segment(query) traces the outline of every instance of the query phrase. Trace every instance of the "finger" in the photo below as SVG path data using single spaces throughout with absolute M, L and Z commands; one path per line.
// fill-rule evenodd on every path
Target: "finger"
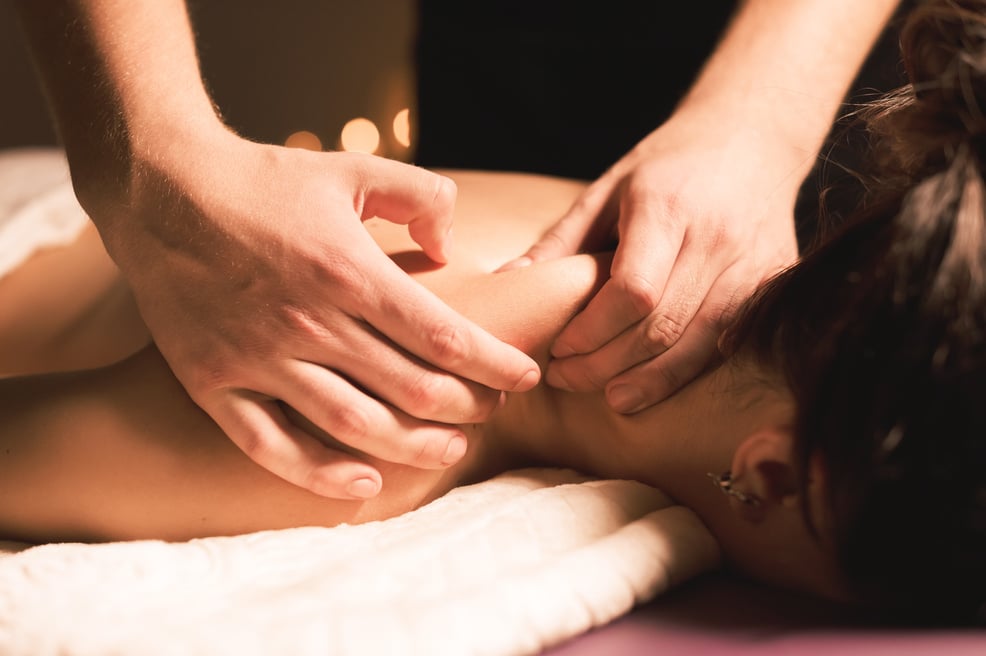
M 575 254 L 584 248 L 588 242 L 600 241 L 597 236 L 601 233 L 609 234 L 613 212 L 607 212 L 614 186 L 611 176 L 604 176 L 585 190 L 562 217 L 523 255 L 502 265 L 497 272 L 520 268 L 538 262 Z
M 600 348 L 587 354 L 552 360 L 548 367 L 546 378 L 547 383 L 554 387 L 571 391 L 593 391 L 603 389 L 612 378 L 636 365 L 660 355 L 669 349 L 681 336 L 689 326 L 680 323 L 687 314 L 664 313 L 660 305 L 652 314 L 641 320 Z
M 375 468 L 353 456 L 329 448 L 290 422 L 276 402 L 250 392 L 231 394 L 221 406 L 210 413 L 224 431 L 254 462 L 289 482 L 322 496 L 340 499 L 364 499 L 374 497 L 382 487 L 380 475 Z
M 347 349 L 335 353 L 331 364 L 322 361 L 323 353 L 311 352 L 308 358 L 311 362 L 324 365 L 339 372 L 391 405 L 432 421 L 453 424 L 480 422 L 487 420 L 499 403 L 500 391 L 437 369 L 397 347 L 385 337 L 368 325 L 358 324 L 356 329 L 346 336 Z
M 675 346 L 653 359 L 647 360 L 614 378 L 606 385 L 606 397 L 609 404 L 615 411 L 628 414 L 638 412 L 666 398 L 699 375 L 717 354 L 716 344 L 719 331 L 703 318 L 696 318 Z
M 521 256 L 510 261 L 498 268 L 495 272 L 502 272 L 527 266 L 537 262 L 558 258 L 576 253 L 584 239 L 590 224 L 577 217 L 567 216 L 557 222 L 532 246 Z
M 689 328 L 694 317 L 707 299 L 710 307 L 723 304 L 732 291 L 731 274 L 725 274 L 722 281 L 716 281 L 717 266 L 711 266 L 708 252 L 696 246 L 686 238 L 660 301 L 652 312 L 600 348 L 587 354 L 554 361 L 549 367 L 547 382 L 553 386 L 574 391 L 588 391 L 600 389 L 614 376 L 640 363 L 660 355 L 672 347 Z
M 684 232 L 677 221 L 654 214 L 652 205 L 635 207 L 630 203 L 623 210 L 636 213 L 623 215 L 621 219 L 621 238 L 614 257 L 610 278 L 584 309 L 569 322 L 556 339 L 551 349 L 552 357 L 563 358 L 597 350 L 653 311 L 663 296 L 665 284 L 682 247 Z
M 563 220 L 570 219 L 577 223 L 589 224 L 594 223 L 605 223 L 608 228 L 614 225 L 618 217 L 619 197 L 618 191 L 622 183 L 624 172 L 614 167 L 607 171 L 585 189 L 572 204 L 563 216 Z
M 686 329 L 694 313 L 689 304 L 701 305 L 703 288 L 697 285 L 687 289 L 688 299 L 670 294 L 668 302 L 662 301 L 654 311 L 596 350 L 588 353 L 554 360 L 549 364 L 546 380 L 551 386 L 572 391 L 592 391 L 602 389 L 613 377 L 642 362 L 664 353 L 677 341 Z M 669 291 L 672 284 L 669 280 Z
M 496 390 L 511 391 L 527 391 L 540 380 L 540 371 L 536 362 L 521 351 L 497 339 L 447 306 L 432 293 L 406 276 L 398 267 L 388 260 L 390 267 L 380 269 L 384 273 L 371 282 L 379 286 L 370 291 L 378 301 L 365 309 L 362 315 L 369 323 L 407 351 L 436 368 Z M 407 408 L 401 408 L 415 416 L 422 416 Z
M 457 426 L 426 423 L 393 409 L 370 397 L 333 372 L 321 366 L 307 362 L 293 361 L 276 386 L 278 397 L 332 438 L 362 452 L 389 462 L 404 464 L 427 469 L 443 468 L 456 463 L 465 453 L 467 445 L 465 436 Z
M 731 267 L 718 279 L 697 313 L 675 344 L 657 357 L 647 360 L 610 380 L 606 387 L 606 396 L 611 407 L 618 412 L 631 413 L 639 411 L 663 400 L 698 376 L 719 353 L 717 348 L 719 336 L 734 316 L 738 307 L 755 286 L 755 282 L 745 278 L 743 267 Z
M 429 257 L 438 262 L 447 262 L 451 246 L 451 233 L 454 207 L 457 191 L 455 183 L 448 177 L 411 165 L 384 158 L 371 157 L 366 160 L 366 169 L 362 179 L 364 202 L 361 214 L 363 219 L 377 216 L 396 223 L 408 225 L 409 233 Z

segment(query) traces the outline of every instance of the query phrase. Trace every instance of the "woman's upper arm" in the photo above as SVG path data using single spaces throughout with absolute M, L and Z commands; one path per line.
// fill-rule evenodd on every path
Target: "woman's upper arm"
M 447 488 L 446 472 L 395 466 L 385 473 L 388 484 L 377 498 L 367 502 L 325 499 L 280 479 L 246 457 L 188 397 L 153 346 L 116 365 L 99 370 L 0 380 L 0 536 L 31 541 L 104 540 L 153 538 L 171 540 L 309 525 L 329 526 L 381 519 L 410 510 Z

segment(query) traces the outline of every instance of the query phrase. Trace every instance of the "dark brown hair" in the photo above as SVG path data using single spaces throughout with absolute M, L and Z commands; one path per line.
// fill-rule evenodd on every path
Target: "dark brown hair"
M 808 252 L 800 263 L 766 283 L 749 302 L 723 342 L 727 354 L 779 374 L 794 396 L 801 471 L 813 455 L 821 456 L 827 469 L 830 507 L 840 563 L 860 599 L 928 621 L 982 622 L 986 589 L 986 189 L 983 179 L 986 139 L 986 0 L 931 0 L 916 7 L 902 29 L 901 48 L 911 84 L 877 102 L 864 113 L 876 141 L 871 156 L 881 176 L 865 206 L 834 235 Z

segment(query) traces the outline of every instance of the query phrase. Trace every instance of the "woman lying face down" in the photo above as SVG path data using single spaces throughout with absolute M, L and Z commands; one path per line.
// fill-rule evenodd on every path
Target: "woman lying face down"
M 799 587 L 823 587 L 829 578 L 817 576 L 825 556 L 804 529 L 800 509 L 784 495 L 734 507 L 706 474 L 733 469 L 738 478 L 760 458 L 789 458 L 791 406 L 785 394 L 764 393 L 731 368 L 718 368 L 666 403 L 631 417 L 611 413 L 602 395 L 569 393 L 546 387 L 521 395 L 510 395 L 489 423 L 463 426 L 471 447 L 464 461 L 448 469 L 428 471 L 378 462 L 386 483 L 380 496 L 365 502 L 327 500 L 297 488 L 256 466 L 187 398 L 142 330 L 133 304 L 120 297 L 116 274 L 92 232 L 70 247 L 43 254 L 0 282 L 4 303 L 22 293 L 85 306 L 58 323 L 52 314 L 35 314 L 34 329 L 7 330 L 1 352 L 7 355 L 6 371 L 29 370 L 31 353 L 18 335 L 53 334 L 68 372 L 12 377 L 0 381 L 0 446 L 0 525 L 4 536 L 33 540 L 160 538 L 175 539 L 302 525 L 370 521 L 413 509 L 460 483 L 479 480 L 509 468 L 538 464 L 566 465 L 605 476 L 641 478 L 697 509 L 728 540 L 767 547 L 737 549 L 737 560 L 779 583 L 786 583 L 785 569 Z M 608 254 L 576 256 L 510 272 L 490 273 L 501 263 L 527 247 L 581 189 L 578 183 L 523 175 L 457 173 L 460 193 L 456 256 L 439 269 L 425 258 L 402 229 L 382 221 L 369 221 L 367 229 L 398 263 L 464 314 L 546 362 L 549 343 L 600 284 L 610 263 Z M 737 449 L 756 431 L 755 449 Z M 59 366 L 50 361 L 38 362 L 35 372 Z
M 488 423 L 462 426 L 470 441 L 466 458 L 448 469 L 426 470 L 374 461 L 385 481 L 380 495 L 368 501 L 332 501 L 297 488 L 255 465 L 191 402 L 148 340 L 132 303 L 92 232 L 65 249 L 44 253 L 0 281 L 0 307 L 26 296 L 72 312 L 40 313 L 0 325 L 0 372 L 19 374 L 0 381 L 0 535 L 28 540 L 178 539 L 304 525 L 333 525 L 382 519 L 416 508 L 459 484 L 477 481 L 509 468 L 540 464 L 572 467 L 604 477 L 635 478 L 660 488 L 697 513 L 720 542 L 727 565 L 756 579 L 833 598 L 880 604 L 956 620 L 973 619 L 986 582 L 986 446 L 984 431 L 986 298 L 983 163 L 986 124 L 981 113 L 986 65 L 986 7 L 982 0 L 967 0 L 968 16 L 950 4 L 930 4 L 911 20 L 903 42 L 919 92 L 905 91 L 873 114 L 876 128 L 893 134 L 881 197 L 843 231 L 760 289 L 722 341 L 724 360 L 670 399 L 635 416 L 612 414 L 601 395 L 571 393 L 541 386 L 529 393 L 510 395 Z M 371 220 L 366 227 L 396 262 L 456 309 L 545 363 L 550 342 L 606 277 L 608 254 L 581 255 L 496 274 L 496 267 L 525 250 L 577 195 L 578 183 L 524 175 L 458 173 L 457 250 L 448 266 L 435 267 L 396 226 Z M 336 417 L 357 427 L 374 417 Z

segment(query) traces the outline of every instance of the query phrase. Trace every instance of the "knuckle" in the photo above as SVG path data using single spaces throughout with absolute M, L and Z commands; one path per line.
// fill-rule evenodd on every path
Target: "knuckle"
M 432 328 L 427 337 L 428 343 L 439 363 L 447 367 L 454 366 L 460 363 L 468 356 L 468 345 L 464 330 L 458 326 L 447 322 L 442 322 Z
M 236 436 L 236 443 L 243 452 L 251 459 L 259 464 L 264 465 L 268 461 L 272 451 L 272 444 L 269 437 L 263 433 L 255 431 L 245 431 Z
M 337 405 L 331 409 L 331 423 L 333 427 L 332 435 L 347 443 L 362 441 L 369 437 L 371 426 L 370 418 L 363 408 L 355 405 Z
M 263 350 L 258 355 L 264 357 L 274 356 L 296 345 L 320 344 L 324 347 L 334 345 L 338 349 L 338 342 L 342 339 L 348 324 L 333 320 L 334 315 L 330 313 L 324 316 L 319 316 L 309 307 L 297 304 L 284 304 L 278 311 L 277 338 L 257 345 L 259 350 Z
M 656 307 L 661 297 L 661 293 L 655 285 L 643 275 L 637 274 L 632 274 L 622 279 L 618 284 L 621 291 L 627 298 L 639 316 L 646 316 Z
M 210 357 L 204 357 L 189 366 L 181 367 L 179 377 L 191 396 L 198 402 L 213 395 L 217 392 L 237 386 L 238 376 L 234 369 L 231 359 L 222 355 L 215 354 Z
M 437 374 L 426 372 L 416 378 L 408 389 L 408 400 L 409 406 L 408 410 L 412 415 L 422 418 L 437 418 L 437 414 L 441 411 L 446 403 L 446 398 L 443 378 Z
M 294 304 L 282 306 L 280 310 L 281 317 L 283 324 L 287 327 L 291 334 L 299 335 L 303 337 L 310 337 L 315 335 L 321 333 L 321 327 L 311 314 L 306 308 Z
M 665 315 L 652 318 L 647 324 L 643 334 L 643 339 L 646 349 L 653 354 L 658 354 L 667 350 L 676 343 L 683 333 L 684 327 L 681 323 Z
M 300 311 L 316 305 L 315 299 L 325 298 L 323 290 L 331 290 L 335 295 L 340 292 L 364 289 L 366 281 L 365 269 L 355 260 L 352 253 L 340 248 L 330 241 L 316 237 L 303 245 L 304 250 L 295 254 L 294 270 L 312 286 L 299 295 L 296 291 L 293 299 L 289 297 L 284 306 Z

